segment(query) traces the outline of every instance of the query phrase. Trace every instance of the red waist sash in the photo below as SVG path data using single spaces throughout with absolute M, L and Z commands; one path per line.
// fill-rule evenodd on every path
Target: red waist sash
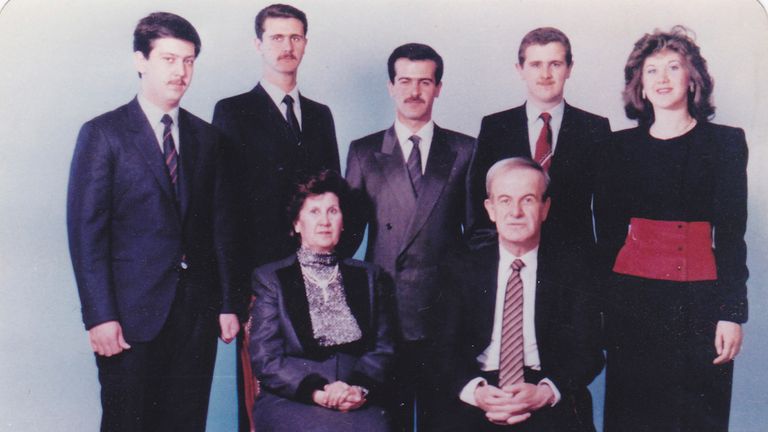
M 650 279 L 686 282 L 713 280 L 717 279 L 716 265 L 712 247 L 712 230 L 709 222 L 695 222 L 661 221 L 638 218 L 632 218 L 625 242 L 616 259 L 613 272 Z

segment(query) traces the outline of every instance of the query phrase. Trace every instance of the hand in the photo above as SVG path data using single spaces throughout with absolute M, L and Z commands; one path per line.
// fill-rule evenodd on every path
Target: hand
M 334 409 L 338 409 L 341 403 L 341 402 L 345 400 L 351 387 L 347 384 L 341 381 L 337 381 L 330 384 L 325 385 L 324 390 L 328 395 L 328 404 L 330 408 Z
M 342 412 L 346 412 L 354 410 L 359 408 L 363 406 L 367 401 L 363 395 L 363 392 L 361 388 L 357 386 L 351 386 L 347 392 L 347 396 L 339 405 L 338 410 Z
M 320 406 L 327 408 L 331 408 L 328 405 L 328 393 L 322 390 L 315 390 L 312 394 L 312 398 L 313 402 Z
M 523 421 L 529 418 L 531 414 L 523 410 L 523 406 L 513 400 L 513 393 L 506 392 L 494 386 L 488 385 L 476 387 L 474 394 L 477 406 L 486 412 L 486 417 L 493 423 L 503 425 L 518 423 Z
M 93 351 L 99 355 L 109 357 L 118 354 L 124 350 L 132 348 L 124 339 L 121 326 L 118 321 L 108 321 L 92 327 L 88 332 L 90 343 Z
M 505 386 L 502 390 L 513 395 L 512 401 L 523 406 L 523 411 L 528 412 L 532 412 L 540 409 L 546 405 L 551 404 L 555 396 L 553 390 L 549 385 L 541 383 L 537 385 L 526 383 L 520 383 L 508 386 Z M 508 424 L 512 424 L 508 420 Z
M 222 341 L 228 344 L 235 338 L 240 329 L 239 321 L 236 314 L 220 314 L 219 316 L 220 330 L 221 328 L 220 338 Z
M 718 365 L 726 363 L 733 360 L 740 352 L 743 340 L 743 335 L 741 325 L 733 322 L 725 321 L 718 321 L 716 329 L 715 342 L 715 346 L 718 356 L 714 359 L 713 364 Z

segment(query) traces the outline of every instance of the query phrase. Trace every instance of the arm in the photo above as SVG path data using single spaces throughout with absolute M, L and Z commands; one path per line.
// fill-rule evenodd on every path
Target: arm
M 345 214 L 344 223 L 344 230 L 341 241 L 337 248 L 341 256 L 346 257 L 353 256 L 360 246 L 363 240 L 366 226 L 369 220 L 371 211 L 369 201 L 365 191 L 365 180 L 362 166 L 363 162 L 360 158 L 358 147 L 354 141 L 350 145 L 348 153 L 345 178 L 352 190 L 351 208 L 349 214 Z

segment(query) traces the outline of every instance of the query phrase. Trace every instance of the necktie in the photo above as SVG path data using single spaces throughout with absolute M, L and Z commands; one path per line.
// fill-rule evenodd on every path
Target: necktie
M 290 129 L 297 144 L 300 145 L 301 141 L 301 131 L 298 120 L 295 114 L 293 106 L 294 100 L 291 95 L 286 95 L 283 99 L 283 101 L 286 105 L 286 119 Z
M 173 122 L 172 118 L 167 114 L 164 114 L 160 122 L 164 124 L 163 139 L 163 150 L 165 163 L 167 167 L 171 182 L 174 187 L 174 189 L 177 193 L 178 165 L 178 157 L 171 131 L 171 126 Z
M 509 385 L 522 382 L 523 378 L 524 354 L 523 331 L 523 284 L 520 274 L 520 269 L 525 265 L 522 260 L 516 259 L 511 266 L 512 272 L 507 282 L 502 319 L 501 346 L 499 368 L 499 388 Z
M 422 175 L 422 168 L 421 155 L 419 145 L 421 139 L 418 135 L 413 135 L 408 139 L 413 143 L 413 147 L 407 161 L 407 167 L 415 196 L 418 198 L 420 190 Z
M 544 123 L 536 143 L 534 160 L 542 166 L 547 172 L 551 164 L 552 152 L 552 131 L 550 125 L 551 115 L 544 111 L 540 116 Z

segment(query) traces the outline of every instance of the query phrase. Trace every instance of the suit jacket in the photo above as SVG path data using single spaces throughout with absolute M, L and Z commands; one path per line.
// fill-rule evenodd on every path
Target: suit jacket
M 591 398 L 586 387 L 601 371 L 604 362 L 599 338 L 600 318 L 590 293 L 591 273 L 584 270 L 586 257 L 574 254 L 569 262 L 553 258 L 552 251 L 543 246 L 539 248 L 534 320 L 542 374 L 551 380 L 562 394 L 561 404 L 566 404 L 575 415 L 572 421 L 585 427 L 577 430 L 593 430 Z M 444 392 L 456 403 L 463 387 L 473 378 L 480 376 L 481 370 L 476 359 L 490 344 L 494 319 L 499 259 L 499 243 L 491 243 L 472 251 L 459 251 L 447 258 L 441 267 L 440 280 L 445 290 L 440 302 L 440 333 L 436 357 L 438 373 L 445 384 Z
M 436 281 L 438 267 L 444 252 L 462 241 L 462 224 L 466 223 L 467 208 L 466 178 L 475 143 L 471 137 L 435 126 L 434 133 L 422 182 L 422 191 L 418 199 L 414 197 L 404 158 L 393 127 L 351 142 L 348 158 L 346 178 L 352 188 L 360 192 L 360 219 L 349 223 L 348 227 L 357 237 L 356 246 L 362 238 L 363 227 L 368 224 L 368 242 L 365 259 L 380 265 L 394 280 L 398 307 L 400 331 L 405 340 L 421 340 L 429 337 L 435 297 L 439 291 Z
M 333 118 L 328 107 L 300 96 L 302 132 L 301 145 L 297 146 L 285 118 L 260 84 L 249 92 L 222 100 L 216 104 L 212 123 L 223 131 L 231 148 L 238 182 L 237 194 L 240 205 L 240 221 L 243 229 L 244 255 L 247 261 L 243 273 L 246 279 L 254 267 L 285 257 L 294 252 L 297 246 L 290 237 L 291 223 L 285 215 L 298 171 L 314 172 L 324 168 L 341 171 Z
M 386 379 L 393 352 L 391 333 L 390 290 L 386 278 L 376 266 L 352 259 L 345 260 L 339 263 L 348 305 L 362 332 L 362 339 L 340 349 L 320 347 L 314 338 L 305 286 L 296 254 L 287 258 L 259 267 L 253 272 L 252 285 L 256 298 L 251 312 L 249 349 L 254 372 L 264 389 L 285 398 L 310 402 L 312 392 L 331 382 L 341 380 L 353 385 L 360 385 L 374 392 Z
M 107 321 L 120 321 L 126 340 L 147 341 L 155 337 L 162 327 L 176 295 L 179 279 L 184 277 L 186 294 L 202 310 L 209 309 L 222 313 L 235 312 L 236 287 L 233 283 L 233 253 L 234 226 L 231 195 L 221 154 L 220 136 L 212 126 L 181 108 L 179 115 L 180 164 L 178 205 L 157 139 L 138 102 L 135 98 L 129 103 L 84 124 L 79 135 L 71 166 L 67 207 L 67 221 L 70 250 L 81 301 L 83 319 L 87 329 Z M 182 260 L 187 268 L 181 269 Z
M 551 182 L 549 190 L 552 202 L 548 218 L 542 229 L 542 244 L 551 244 L 559 246 L 569 243 L 577 245 L 586 253 L 592 253 L 595 245 L 591 207 L 600 155 L 610 132 L 609 120 L 576 108 L 566 103 L 552 163 L 549 171 Z M 526 110 L 524 105 L 487 116 L 483 119 L 478 139 L 477 153 L 472 163 L 470 192 L 473 208 L 472 235 L 481 230 L 493 228 L 482 203 L 486 197 L 485 180 L 488 169 L 496 162 L 505 158 L 522 156 L 531 157 Z

